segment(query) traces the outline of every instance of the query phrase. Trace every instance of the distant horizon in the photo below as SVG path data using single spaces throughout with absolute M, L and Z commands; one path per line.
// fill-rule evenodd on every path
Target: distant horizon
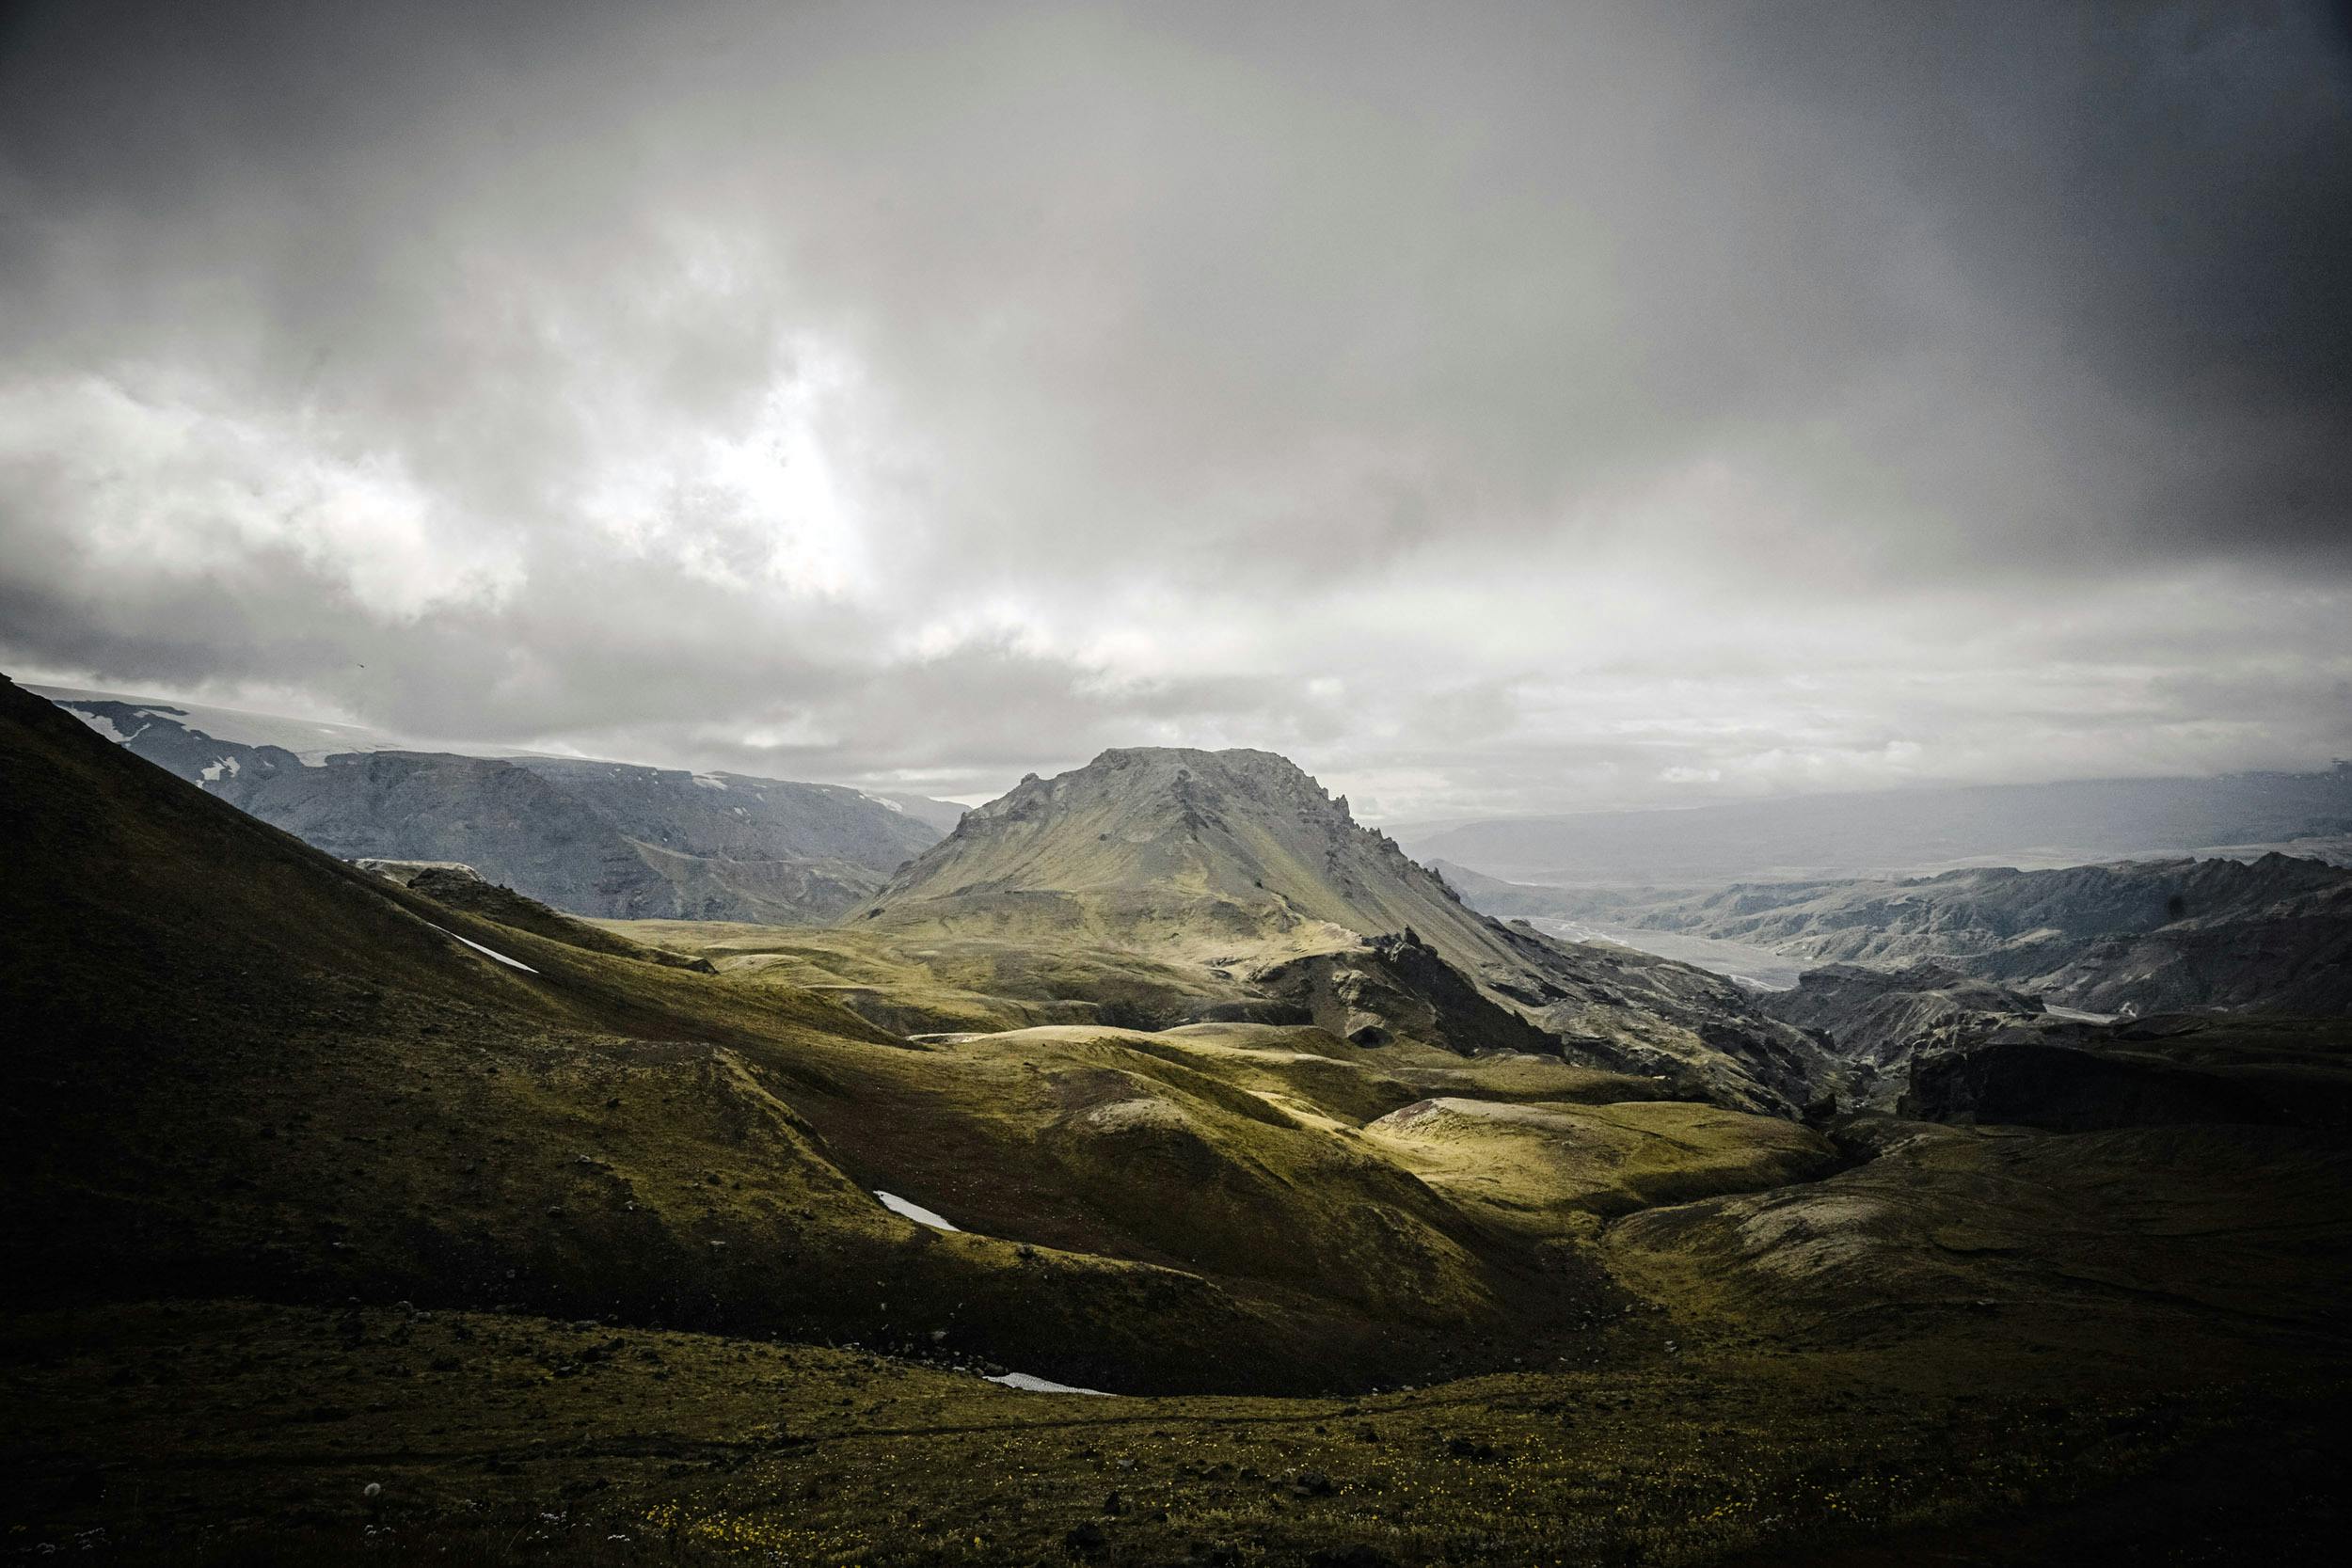
M 1536 822 L 1573 817 L 1684 812 L 1807 800 L 1951 790 L 2049 788 L 2075 784 L 2186 782 L 2269 776 L 2308 778 L 2352 770 L 2352 759 L 2333 758 L 2328 767 L 2310 768 L 2249 768 L 2205 774 L 2114 774 L 2023 780 L 1899 780 L 1869 787 L 1806 790 L 1626 805 L 1604 805 L 1507 816 L 1402 817 L 1368 815 L 1351 791 L 1290 752 L 1275 752 L 1324 783 L 1333 795 L 1347 796 L 1357 820 L 1391 833 L 1433 833 L 1477 822 Z M 407 750 L 496 758 L 534 755 L 688 772 L 715 772 L 786 781 L 788 774 L 737 768 L 701 768 L 685 762 L 564 750 L 497 740 L 469 740 L 401 736 L 362 721 L 242 705 L 207 697 L 153 691 L 134 691 L 59 680 L 24 678 L 1 671 L 22 687 L 45 697 L 135 702 L 238 714 L 254 719 L 298 721 L 360 732 Z M 790 782 L 834 784 L 870 793 L 917 795 L 971 809 L 1001 798 L 1020 783 L 1018 776 L 994 792 L 959 796 L 842 779 L 804 778 Z M 1178 741 L 1106 745 L 1104 751 L 1163 748 L 1207 750 L 1275 750 L 1246 745 L 1187 748 Z M 1088 766 L 1092 758 L 1050 770 L 1039 766 L 1022 771 L 1050 778 Z

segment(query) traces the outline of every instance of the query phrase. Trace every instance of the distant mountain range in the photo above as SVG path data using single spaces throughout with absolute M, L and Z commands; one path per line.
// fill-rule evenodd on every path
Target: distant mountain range
M 1914 787 L 1647 811 L 1609 812 L 1397 828 L 1399 841 L 1424 862 L 1440 859 L 1511 881 L 1565 885 L 1715 886 L 1736 881 L 1905 877 L 1993 863 L 2032 869 L 2124 860 L 2217 854 L 2249 859 L 2272 850 L 2352 863 L 2352 762 L 2320 774 L 2247 773 L 2202 779 L 2104 780 L 2014 785 Z
M 485 756 L 405 748 L 396 738 L 362 729 L 117 695 L 32 688 L 136 754 L 338 857 L 466 863 L 485 879 L 571 913 L 610 917 L 797 922 L 827 920 L 869 895 L 898 863 L 935 842 L 960 807 L 918 798 L 884 798 L 840 786 L 540 755 Z
M 1505 883 L 1448 868 L 1466 899 L 1497 913 L 1555 915 L 1744 943 L 1822 964 L 1866 964 L 1883 969 L 1931 963 L 2078 1009 L 2106 1013 L 2203 1009 L 2258 1009 L 2335 1015 L 2352 1011 L 2352 869 L 2272 853 L 2256 860 L 2179 860 L 2035 870 L 1993 867 L 1909 879 L 1744 883 L 1708 892 L 1549 887 Z

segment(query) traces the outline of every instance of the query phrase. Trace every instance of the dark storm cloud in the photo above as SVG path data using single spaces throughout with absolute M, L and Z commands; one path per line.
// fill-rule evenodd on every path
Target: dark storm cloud
M 0 657 L 84 680 L 290 692 L 400 727 L 977 791 L 1122 740 L 1278 744 L 1407 810 L 1508 809 L 1712 790 L 2318 761 L 2352 737 L 2317 693 L 2345 677 L 2352 331 L 2338 276 L 2352 241 L 2352 76 L 2341 18 L 2298 6 L 1854 5 L 1740 6 L 51 6 L 10 12 L 0 67 Z
M 2342 7 L 2223 4 L 2137 7 L 1915 7 L 1910 27 L 1884 28 L 1885 7 L 1838 3 L 1748 8 L 1740 42 L 1770 75 L 1800 91 L 1857 144 L 1876 147 L 1924 203 L 1962 277 L 2044 352 L 2037 376 L 2072 375 L 2095 403 L 2059 429 L 2122 468 L 2143 464 L 2153 479 L 2131 518 L 2150 545 L 2189 552 L 2263 544 L 2343 550 L 2352 508 L 2352 468 L 2337 459 L 2352 423 L 2352 302 L 2344 287 L 2344 259 L 2352 253 L 2352 41 Z

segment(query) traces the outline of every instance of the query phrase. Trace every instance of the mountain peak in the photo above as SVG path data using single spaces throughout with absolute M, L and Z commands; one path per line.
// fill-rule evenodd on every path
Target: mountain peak
M 1693 1066 L 1738 1103 L 1803 1103 L 1819 1053 L 1796 1030 L 1755 1018 L 1730 983 L 1678 966 L 1606 952 L 1579 957 L 1531 931 L 1510 929 L 1472 911 L 1438 875 L 1411 860 L 1385 834 L 1354 822 L 1346 804 L 1287 758 L 1265 751 L 1130 748 L 1106 751 L 1087 766 L 1049 778 L 1032 777 L 965 816 L 951 835 L 899 869 L 887 886 L 841 922 L 901 935 L 1136 950 L 1162 961 L 1246 974 L 1273 991 L 1303 993 L 1319 1022 L 1359 1042 L 1400 1026 L 1467 1048 L 1573 1049 L 1641 1070 Z
M 1254 749 L 1208 750 L 1168 747 L 1108 748 L 1084 767 L 1046 779 L 1028 773 L 1013 790 L 977 811 L 1003 815 L 1036 800 L 1074 800 L 1103 793 L 1118 793 L 1138 800 L 1149 798 L 1199 799 L 1215 794 L 1295 809 L 1333 811 L 1350 822 L 1344 796 L 1334 798 L 1312 777 L 1281 754 Z
M 1365 853 L 1425 878 L 1386 836 L 1356 824 L 1344 796 L 1334 797 L 1311 775 L 1279 753 L 1251 749 L 1113 748 L 1081 768 L 1048 778 L 1028 775 L 1008 794 L 969 813 L 949 844 L 1068 839 L 1028 870 L 1057 879 L 1046 885 L 1062 886 L 1074 873 L 1088 885 L 1146 886 L 1194 879 L 1251 903 L 1268 903 L 1299 879 L 1285 860 L 1300 859 L 1318 876 L 1348 850 Z
M 1344 796 L 1336 797 L 1290 759 L 1266 750 L 1137 747 L 1108 749 L 1084 767 L 1048 778 L 1027 777 L 1006 795 L 970 812 L 948 838 L 907 865 L 852 919 L 998 927 L 1017 910 L 1019 921 L 1208 955 L 1295 953 L 1412 928 L 1436 934 L 1462 963 L 1493 957 L 1499 942 L 1484 920 L 1462 908 L 1442 880 L 1411 861 L 1386 835 L 1355 823 Z

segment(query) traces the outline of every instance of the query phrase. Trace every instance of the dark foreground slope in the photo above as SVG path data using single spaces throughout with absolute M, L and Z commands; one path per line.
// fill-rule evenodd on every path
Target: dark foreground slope
M 854 1016 L 804 994 L 771 991 L 752 1003 L 693 975 L 489 924 L 336 862 L 95 738 L 53 708 L 6 687 L 0 763 L 12 860 L 0 902 L 0 1005 L 17 1024 L 0 1237 L 33 1299 L 233 1292 L 299 1301 L 404 1297 L 441 1305 L 502 1302 L 665 1323 L 839 1335 L 871 1329 L 876 1314 L 837 1289 L 845 1274 L 899 1285 L 902 1301 L 954 1296 L 1009 1324 L 1056 1310 L 1049 1301 L 1011 1302 L 1009 1245 L 925 1237 L 872 1204 L 787 1103 L 795 1043 L 883 1053 L 900 1048 Z M 1076 1307 L 1090 1292 L 1141 1288 L 1128 1269 L 1054 1258 L 1038 1266 L 1083 1281 L 1065 1304 L 1107 1326 L 1118 1314 Z
M 844 787 L 577 759 L 531 756 L 505 758 L 358 744 L 367 734 L 281 719 L 194 709 L 145 700 L 58 692 L 53 699 L 147 760 L 338 857 L 462 862 L 491 880 L 573 913 L 646 918 L 825 920 L 866 895 L 900 863 L 938 839 L 940 828 L 904 806 Z

